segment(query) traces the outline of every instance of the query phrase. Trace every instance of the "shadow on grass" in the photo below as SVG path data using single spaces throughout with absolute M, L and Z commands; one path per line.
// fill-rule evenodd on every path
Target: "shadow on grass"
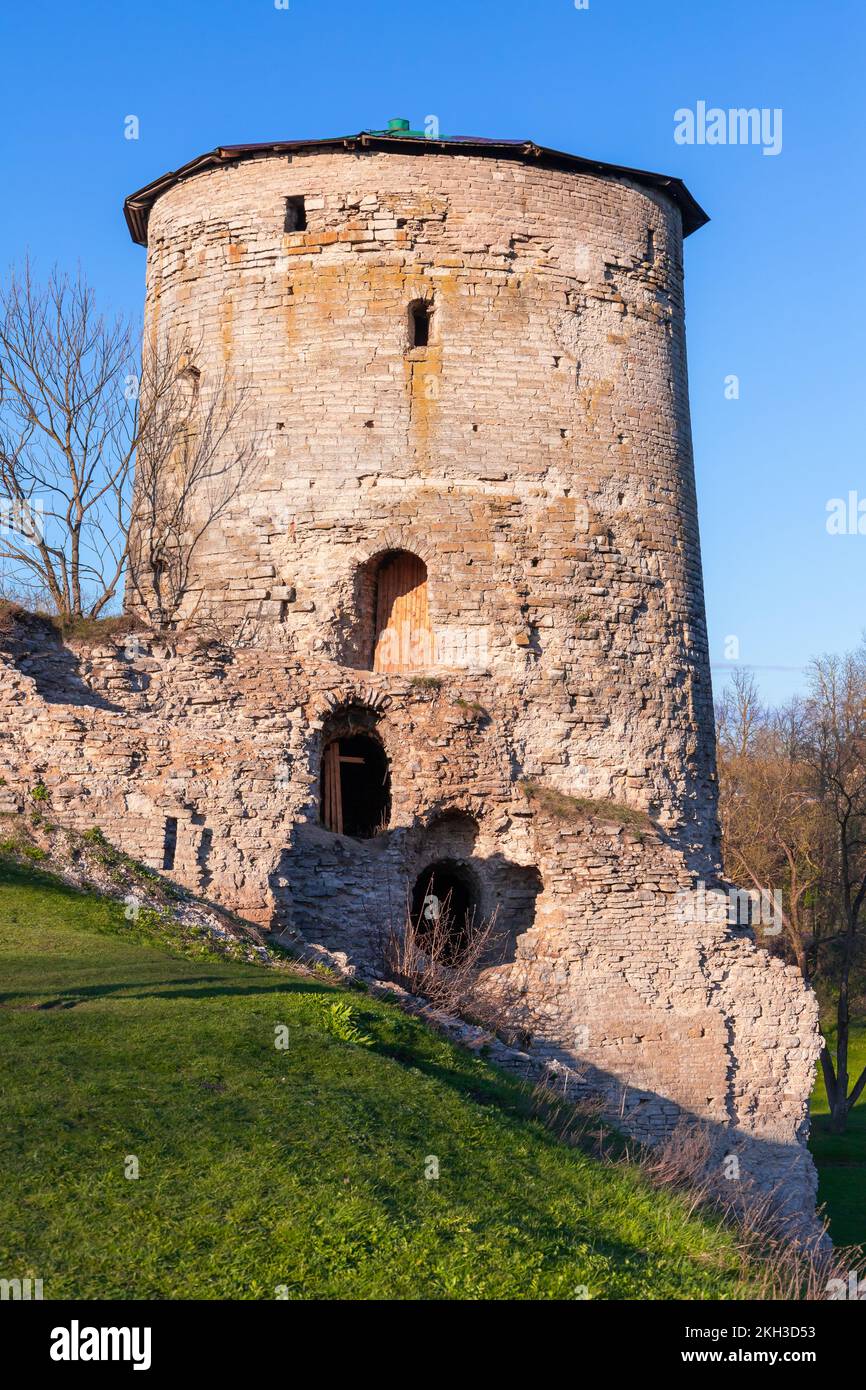
M 487 1071 L 470 1051 L 456 1048 L 392 1006 L 354 994 L 358 1024 L 373 1031 L 379 1055 L 450 1088 L 467 1101 L 484 1107 L 495 1103 L 505 1118 L 524 1121 L 536 1110 L 528 1086 L 502 1072 Z M 280 971 L 253 979 L 254 965 L 225 961 L 220 972 L 177 973 L 157 981 L 123 981 L 4 994 L 3 1000 L 58 1000 L 63 1008 L 102 998 L 116 998 L 119 1002 L 154 998 L 204 1000 L 331 993 L 333 984 Z M 773 1186 L 795 1220 L 810 1226 L 811 1159 L 800 1145 L 764 1139 L 680 1110 L 680 1119 L 699 1125 L 709 1136 L 714 1162 L 730 1152 L 739 1152 L 745 1178 L 754 1175 L 760 1187 Z M 609 1114 L 613 1109 L 623 1116 L 623 1129 L 639 1133 L 646 1128 L 642 1117 L 654 1114 L 665 1098 L 649 1090 L 627 1085 L 615 1076 L 592 1065 L 565 1047 L 555 1060 L 579 1081 L 571 1098 L 604 1098 Z M 0 882 L 27 889 L 41 887 L 61 902 L 106 907 L 105 901 L 65 884 L 50 875 L 7 863 L 0 865 Z M 143 949 L 168 951 L 169 942 L 140 940 L 125 927 L 121 904 L 106 904 L 110 910 L 99 920 L 100 913 L 81 913 L 81 921 L 66 922 L 79 931 L 105 935 Z M 560 1142 L 551 1134 L 551 1144 Z
M 138 1000 L 156 997 L 171 1000 L 179 998 L 202 999 L 242 996 L 319 993 L 326 987 L 322 984 L 309 980 L 282 977 L 272 983 L 241 985 L 222 980 L 214 975 L 155 981 L 144 988 L 140 982 L 120 982 L 100 985 L 68 986 L 59 991 L 33 990 L 10 991 L 0 994 L 0 1007 L 14 1007 L 13 1001 L 45 1000 L 41 1008 L 70 1007 L 66 1000 L 84 1004 L 94 999 L 115 996 L 131 1000 Z

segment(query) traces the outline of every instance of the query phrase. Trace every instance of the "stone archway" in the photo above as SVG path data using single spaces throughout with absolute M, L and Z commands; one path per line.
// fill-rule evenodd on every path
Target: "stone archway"
M 398 672 L 429 667 L 433 662 L 433 646 L 427 587 L 427 565 L 418 555 L 405 550 L 388 551 L 378 563 L 375 575 L 375 620 L 373 638 L 373 669 L 378 672 Z
M 435 664 L 436 654 L 433 625 L 433 591 L 426 548 L 397 532 L 383 536 L 375 552 L 358 561 L 352 583 L 351 609 L 346 609 L 341 617 L 342 634 L 338 646 L 339 661 L 353 669 L 386 673 L 428 669 Z
M 368 734 L 357 733 L 330 739 L 324 746 L 321 774 L 321 820 L 326 829 L 358 838 L 370 838 L 388 828 L 391 807 L 389 762 L 381 742 Z
M 382 709 L 352 702 L 345 705 L 335 705 L 336 695 L 328 697 L 332 712 L 324 721 L 320 746 L 321 752 L 319 771 L 319 823 L 330 831 L 360 839 L 370 838 L 387 830 L 391 813 L 391 781 L 390 760 L 378 728 Z
M 458 860 L 443 859 L 426 866 L 418 876 L 412 890 L 411 913 L 412 922 L 420 947 L 429 946 L 442 963 L 454 962 L 466 948 L 473 928 L 477 925 L 480 909 L 480 889 L 477 877 L 467 864 Z

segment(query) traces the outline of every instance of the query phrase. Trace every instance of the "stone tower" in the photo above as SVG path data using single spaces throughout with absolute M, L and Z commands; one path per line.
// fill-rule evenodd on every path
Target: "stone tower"
M 814 1204 L 815 1173 L 804 1145 L 807 1101 L 818 1047 L 815 1002 L 800 978 L 719 912 L 712 706 L 690 433 L 683 298 L 683 239 L 707 218 L 678 179 L 576 158 L 525 142 L 427 138 L 398 121 L 389 130 L 336 139 L 220 148 L 129 197 L 125 212 L 134 239 L 146 245 L 148 338 L 189 338 L 199 390 L 228 376 L 246 391 L 257 456 L 197 548 L 181 614 L 222 634 L 222 648 L 148 649 L 112 751 L 136 748 L 122 791 L 96 768 L 67 802 L 72 819 L 94 818 L 86 797 L 100 795 L 102 825 L 128 848 L 251 917 L 298 933 L 363 973 L 382 973 L 382 941 L 412 913 L 449 897 L 458 919 L 496 917 L 501 953 L 489 976 L 506 989 L 527 1044 L 510 1064 L 556 1068 L 571 1089 L 599 1092 L 627 1130 L 651 1141 L 686 1116 L 704 1120 L 722 1152 L 738 1152 L 746 1177 L 806 1213 Z
M 469 691 L 490 713 L 513 771 L 575 795 L 619 800 L 645 810 L 684 839 L 707 874 L 716 866 L 711 704 L 690 436 L 683 309 L 682 239 L 706 218 L 679 180 L 589 163 L 523 143 L 432 140 L 398 129 L 354 138 L 218 150 L 131 197 L 125 206 L 134 237 L 148 244 L 146 318 L 153 334 L 190 335 L 200 382 L 227 371 L 246 382 L 256 400 L 261 466 L 201 544 L 186 606 L 235 624 L 252 620 L 302 662 L 305 683 L 362 680 L 388 668 L 391 678 L 372 682 L 380 694 L 400 695 L 408 674 L 440 680 L 446 696 Z M 399 553 L 415 557 L 425 614 L 417 642 L 401 608 L 392 622 L 415 648 L 375 660 L 378 572 Z M 464 799 L 489 796 L 464 767 L 456 771 Z

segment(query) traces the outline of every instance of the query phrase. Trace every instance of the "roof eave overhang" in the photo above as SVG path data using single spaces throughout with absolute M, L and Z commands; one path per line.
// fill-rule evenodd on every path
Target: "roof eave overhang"
M 648 171 L 596 161 L 523 141 L 482 140 L 469 137 L 430 139 L 404 135 L 394 136 L 364 132 L 352 136 L 219 147 L 160 177 L 128 197 L 124 204 L 124 214 L 133 241 L 146 246 L 149 212 L 158 198 L 175 185 L 208 170 L 252 158 L 309 151 L 313 152 L 340 149 L 443 155 L 464 154 L 535 162 L 547 167 L 564 169 L 609 178 L 625 179 L 665 194 L 680 208 L 684 236 L 690 235 L 711 220 L 680 179 Z

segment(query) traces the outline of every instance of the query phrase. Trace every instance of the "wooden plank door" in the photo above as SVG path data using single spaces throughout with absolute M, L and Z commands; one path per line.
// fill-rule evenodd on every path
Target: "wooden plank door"
M 398 672 L 430 665 L 432 661 L 432 631 L 429 614 L 426 565 L 420 558 L 408 552 L 398 552 L 383 562 L 378 575 L 376 615 L 376 631 L 373 670 L 381 672 Z
M 326 828 L 337 833 L 343 833 L 343 817 L 342 794 L 340 778 L 340 743 L 336 740 L 326 747 L 324 755 L 324 788 L 323 822 Z

